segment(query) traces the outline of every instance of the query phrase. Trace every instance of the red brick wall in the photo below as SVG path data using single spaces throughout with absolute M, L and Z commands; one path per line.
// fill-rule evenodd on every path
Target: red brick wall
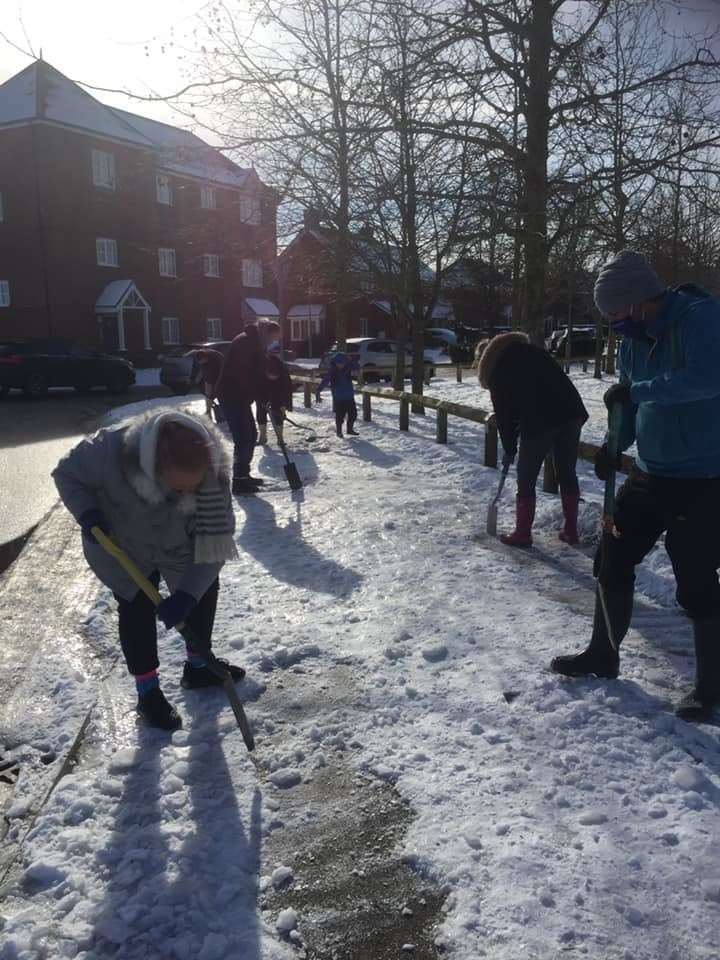
M 3 194 L 5 217 L 0 226 L 0 279 L 10 280 L 12 307 L 0 310 L 0 336 L 60 335 L 99 345 L 100 331 L 94 305 L 103 288 L 114 279 L 132 279 L 151 307 L 151 344 L 154 351 L 161 351 L 161 317 L 178 317 L 183 342 L 206 339 L 206 317 L 221 317 L 224 336 L 230 337 L 242 330 L 241 307 L 243 296 L 277 300 L 274 273 L 276 237 L 274 195 L 258 184 L 264 195 L 263 226 L 240 223 L 238 191 L 217 186 L 217 210 L 205 210 L 200 207 L 200 181 L 172 175 L 173 206 L 156 203 L 156 157 L 150 150 L 108 141 L 46 124 L 0 130 L 0 190 Z M 93 187 L 91 149 L 110 151 L 115 157 L 117 186 L 114 192 Z M 244 256 L 263 260 L 264 287 L 243 289 L 241 262 Z M 98 236 L 117 240 L 119 267 L 97 266 L 95 241 Z M 175 248 L 178 278 L 160 277 L 157 247 Z M 203 253 L 219 254 L 221 278 L 206 278 L 203 274 Z M 41 251 L 44 245 L 49 308 L 45 304 Z M 35 170 L 40 187 L 39 197 L 35 190 Z M 136 338 L 132 328 L 127 340 Z

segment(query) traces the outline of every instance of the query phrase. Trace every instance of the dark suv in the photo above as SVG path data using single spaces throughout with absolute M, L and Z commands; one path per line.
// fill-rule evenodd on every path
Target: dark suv
M 74 387 L 79 393 L 89 392 L 93 387 L 102 386 L 112 393 L 124 393 L 135 381 L 135 370 L 132 364 L 120 358 L 92 351 L 70 341 L 49 338 L 17 341 L 0 341 L 0 396 L 4 396 L 12 389 L 20 389 L 28 396 L 37 397 L 45 395 L 49 387 Z

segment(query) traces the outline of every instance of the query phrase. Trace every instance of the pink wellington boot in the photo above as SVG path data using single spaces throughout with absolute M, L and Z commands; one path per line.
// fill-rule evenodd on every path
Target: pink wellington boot
M 579 494 L 562 494 L 561 499 L 564 518 L 565 521 L 564 526 L 559 532 L 559 539 L 564 542 L 570 545 L 575 545 L 579 542 L 577 524 L 579 500 L 580 500 Z
M 500 541 L 510 546 L 525 547 L 532 546 L 531 528 L 534 519 L 536 502 L 535 496 L 525 497 L 517 496 L 516 501 L 516 528 L 513 533 L 500 536 Z

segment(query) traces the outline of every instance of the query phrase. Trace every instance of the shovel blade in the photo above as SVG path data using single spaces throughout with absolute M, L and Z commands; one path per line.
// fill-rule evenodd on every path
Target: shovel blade
M 299 475 L 296 465 L 292 462 L 287 464 L 284 468 L 285 475 L 291 490 L 296 491 L 303 488 L 303 483 Z
M 497 534 L 498 508 L 497 502 L 493 501 L 488 510 L 486 530 L 489 535 L 495 537 Z

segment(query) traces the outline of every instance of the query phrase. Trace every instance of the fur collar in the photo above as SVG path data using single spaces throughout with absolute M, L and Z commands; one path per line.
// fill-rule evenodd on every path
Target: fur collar
M 221 486 L 229 486 L 232 470 L 232 451 L 217 426 L 204 416 L 200 417 L 190 408 L 164 407 L 153 409 L 129 420 L 125 423 L 122 450 L 123 471 L 128 482 L 138 496 L 148 504 L 158 504 L 173 500 L 182 514 L 194 514 L 196 507 L 196 497 L 192 494 L 187 494 L 177 498 L 158 480 L 149 478 L 141 469 L 139 457 L 140 437 L 143 426 L 150 420 L 162 413 L 179 410 L 202 423 L 209 433 L 211 441 L 218 453 L 219 470 L 218 479 Z
M 479 367 L 479 380 L 482 387 L 489 388 L 491 379 L 502 356 L 509 347 L 515 344 L 522 343 L 526 344 L 530 342 L 526 333 L 516 331 L 500 334 L 492 338 L 489 342 L 480 360 Z

